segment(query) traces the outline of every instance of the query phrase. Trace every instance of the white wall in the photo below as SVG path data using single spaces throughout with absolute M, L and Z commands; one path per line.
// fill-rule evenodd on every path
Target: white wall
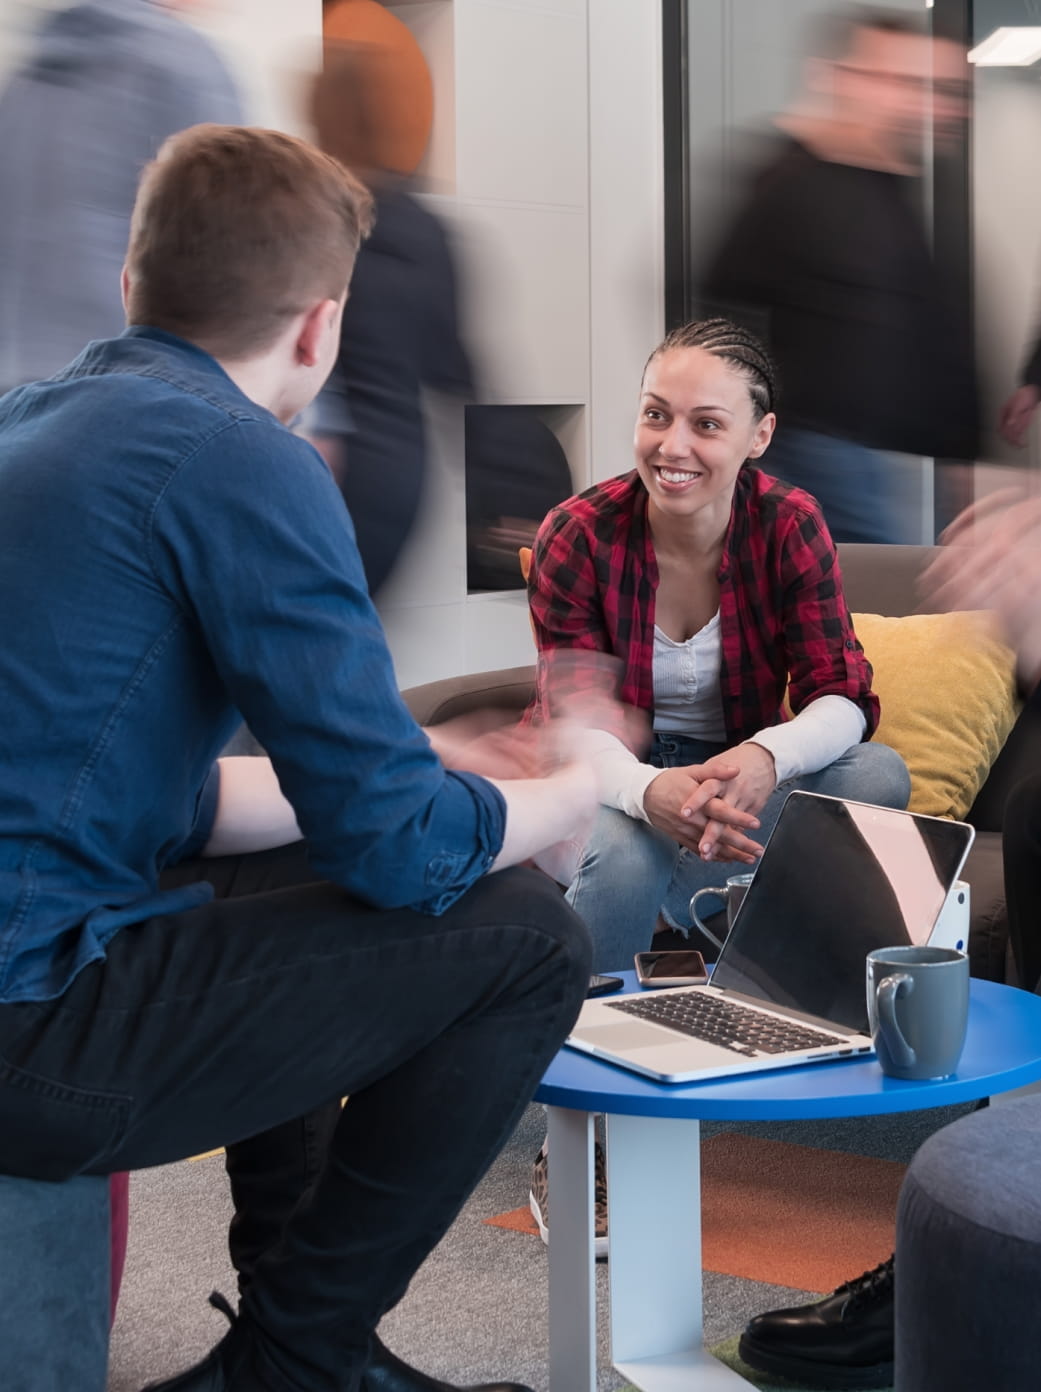
M 248 123 L 307 134 L 301 117 L 304 83 L 321 62 L 321 0 L 191 0 L 183 5 L 183 16 L 211 35 L 225 54 L 242 92 Z
M 663 146 L 660 5 L 653 0 L 589 0 L 590 343 L 591 347 L 590 483 L 609 477 L 633 467 L 632 440 L 640 380 L 646 359 L 664 334 Z
M 1024 454 L 1001 442 L 993 428 L 1000 405 L 1018 383 L 1018 373 L 1041 325 L 1041 180 L 1037 176 L 1037 152 L 1041 144 L 1041 66 L 1029 69 L 979 68 L 975 74 L 973 169 L 977 339 L 985 436 L 984 458 L 1023 464 Z M 1041 460 L 1038 431 L 1035 425 L 1026 459 L 1036 468 Z M 977 488 L 985 492 L 995 480 L 980 476 Z

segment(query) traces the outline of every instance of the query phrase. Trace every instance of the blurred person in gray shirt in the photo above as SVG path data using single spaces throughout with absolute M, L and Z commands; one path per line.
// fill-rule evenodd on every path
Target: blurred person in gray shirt
M 52 375 L 78 354 L 87 341 L 117 336 L 125 325 L 119 285 L 138 175 L 168 135 L 198 122 L 239 123 L 242 111 L 233 81 L 209 39 L 154 0 L 87 0 L 45 16 L 27 55 L 0 95 L 0 185 L 6 214 L 0 221 L 0 391 Z

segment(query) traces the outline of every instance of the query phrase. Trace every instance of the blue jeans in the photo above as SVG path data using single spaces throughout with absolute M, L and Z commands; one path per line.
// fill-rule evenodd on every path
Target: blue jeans
M 649 947 L 660 913 L 670 925 L 686 930 L 690 926 L 689 901 L 696 889 L 720 885 L 747 867 L 734 862 L 705 862 L 661 831 L 614 809 L 602 807 L 577 873 L 566 894 L 567 900 L 589 927 L 594 946 L 594 972 L 608 972 L 631 967 L 634 954 Z M 888 746 L 871 742 L 856 745 L 824 769 L 780 784 L 759 814 L 760 828 L 749 835 L 763 844 L 772 830 L 788 792 L 798 789 L 904 809 L 910 794 L 910 780 L 904 760 Z M 649 762 L 663 768 L 699 763 L 722 752 L 725 747 L 685 736 L 656 734 Z

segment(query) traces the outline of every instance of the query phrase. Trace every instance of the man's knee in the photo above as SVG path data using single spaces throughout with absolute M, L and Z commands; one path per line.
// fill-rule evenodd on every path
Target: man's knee
M 482 882 L 494 895 L 496 902 L 495 915 L 517 927 L 528 928 L 536 938 L 550 939 L 549 952 L 556 959 L 557 969 L 563 969 L 581 985 L 588 980 L 592 950 L 589 932 L 584 922 L 565 900 L 563 888 L 541 871 L 519 867 L 494 874 Z

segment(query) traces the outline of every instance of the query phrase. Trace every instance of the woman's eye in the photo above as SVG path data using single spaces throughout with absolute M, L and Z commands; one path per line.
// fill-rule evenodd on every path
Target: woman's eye
M 645 419 L 653 423 L 658 423 L 664 420 L 664 414 L 659 410 L 652 408 L 648 408 L 644 413 Z
M 703 430 L 714 431 L 718 430 L 720 426 L 718 421 L 705 419 L 698 422 L 699 428 Z

